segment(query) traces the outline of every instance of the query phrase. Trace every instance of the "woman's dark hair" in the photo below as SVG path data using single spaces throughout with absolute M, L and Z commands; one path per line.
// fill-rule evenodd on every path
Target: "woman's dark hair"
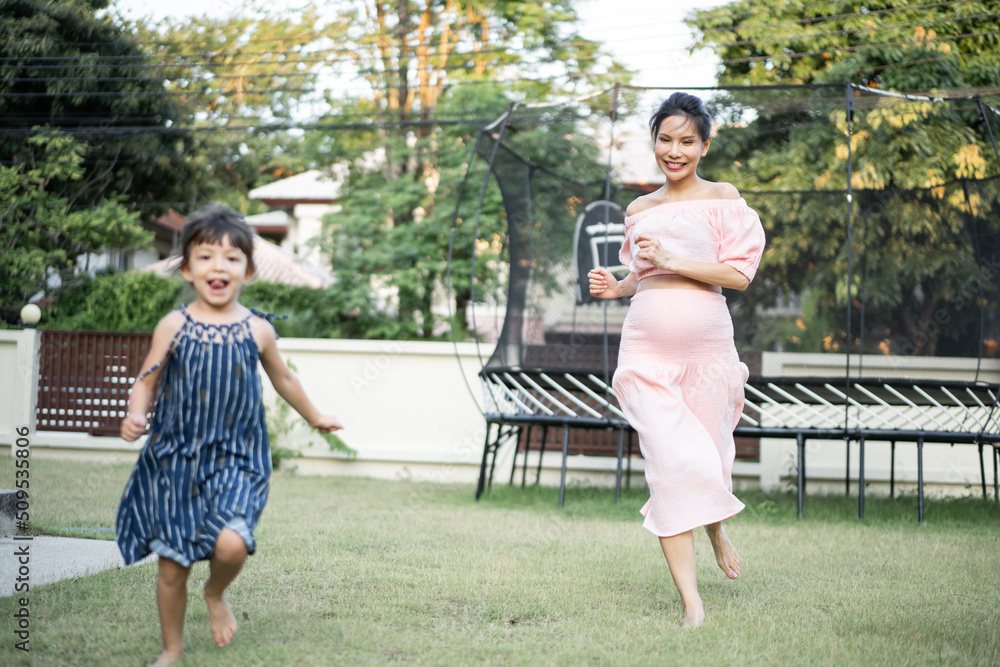
M 662 121 L 668 117 L 678 115 L 684 116 L 693 122 L 702 140 L 707 141 L 711 135 L 711 119 L 704 107 L 702 100 L 696 96 L 681 92 L 675 92 L 662 102 L 659 108 L 650 119 L 649 125 L 652 138 L 655 139 Z
M 256 271 L 253 256 L 254 231 L 246 221 L 243 215 L 223 205 L 214 205 L 196 211 L 187 217 L 181 237 L 182 255 L 179 269 L 187 268 L 192 247 L 200 243 L 221 244 L 223 239 L 228 237 L 230 243 L 246 255 L 248 261 L 247 268 L 252 272 Z

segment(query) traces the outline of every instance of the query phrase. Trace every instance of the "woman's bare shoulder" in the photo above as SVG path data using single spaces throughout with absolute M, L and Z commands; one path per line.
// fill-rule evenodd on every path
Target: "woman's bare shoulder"
M 662 198 L 658 191 L 639 196 L 630 203 L 626 210 L 626 216 L 632 216 L 656 205 L 661 201 L 657 201 Z
M 737 188 L 730 183 L 727 182 L 709 183 L 710 196 L 706 198 L 715 199 L 726 199 L 737 200 L 741 198 L 741 196 Z

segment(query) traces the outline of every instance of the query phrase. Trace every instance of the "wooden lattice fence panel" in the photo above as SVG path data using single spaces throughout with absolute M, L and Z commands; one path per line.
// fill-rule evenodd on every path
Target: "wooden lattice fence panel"
M 119 433 L 121 420 L 126 414 L 130 389 L 148 352 L 152 333 L 141 333 L 43 330 L 41 335 L 37 409 L 36 416 L 38 430 L 82 432 L 97 435 L 114 435 Z

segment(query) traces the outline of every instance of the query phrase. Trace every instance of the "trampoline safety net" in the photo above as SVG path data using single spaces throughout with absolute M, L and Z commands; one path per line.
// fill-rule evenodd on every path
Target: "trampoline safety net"
M 988 101 L 977 97 L 899 96 L 850 85 L 816 86 L 728 88 L 689 91 L 703 98 L 714 120 L 712 145 L 699 170 L 704 179 L 733 183 L 763 221 L 769 241 L 757 278 L 746 292 L 726 292 L 736 329 L 737 346 L 747 357 L 760 350 L 995 358 L 1000 352 L 1000 279 L 1000 172 L 994 140 L 1000 117 Z M 470 302 L 467 322 L 480 339 L 498 343 L 484 368 L 554 367 L 612 373 L 627 301 L 605 302 L 588 297 L 585 274 L 598 264 L 625 275 L 617 259 L 624 211 L 634 198 L 663 184 L 652 154 L 648 120 L 657 104 L 674 90 L 618 88 L 581 101 L 546 106 L 516 105 L 480 134 L 476 152 L 489 168 L 483 183 L 468 183 L 465 196 L 482 186 L 479 210 L 464 210 L 461 241 L 475 246 L 471 277 L 457 296 Z

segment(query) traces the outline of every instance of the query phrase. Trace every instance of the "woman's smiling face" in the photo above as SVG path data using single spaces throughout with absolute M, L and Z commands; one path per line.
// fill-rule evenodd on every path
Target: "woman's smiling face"
M 678 181 L 695 174 L 700 159 L 707 153 L 712 138 L 703 141 L 694 122 L 682 115 L 673 115 L 663 119 L 654 138 L 654 152 L 658 166 L 669 181 Z

